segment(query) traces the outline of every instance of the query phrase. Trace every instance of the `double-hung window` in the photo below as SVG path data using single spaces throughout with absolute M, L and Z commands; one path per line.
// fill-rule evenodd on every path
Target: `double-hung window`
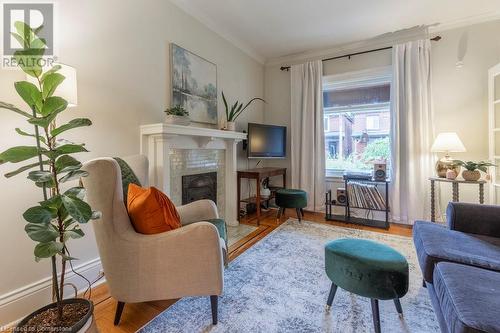
M 391 159 L 390 142 L 391 121 L 390 106 L 391 67 L 384 67 L 375 69 L 323 77 L 323 90 L 326 172 L 326 176 L 340 176 L 346 171 L 372 171 L 374 163 L 383 162 L 389 164 Z

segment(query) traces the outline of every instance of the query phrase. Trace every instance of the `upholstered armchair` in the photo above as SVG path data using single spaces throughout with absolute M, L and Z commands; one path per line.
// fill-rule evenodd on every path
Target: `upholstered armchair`
M 202 221 L 219 218 L 216 206 L 211 200 L 201 200 L 177 208 L 183 227 L 160 234 L 146 235 L 137 233 L 131 224 L 124 202 L 120 167 L 113 158 L 100 158 L 84 163 L 83 169 L 89 172 L 89 176 L 81 180 L 86 190 L 87 200 L 93 209 L 102 212 L 102 218 L 93 222 L 100 257 L 111 296 L 118 301 L 115 317 L 115 326 L 119 323 L 125 303 L 130 303 L 181 298 L 188 296 L 210 296 L 211 302 L 213 323 L 217 324 L 217 310 L 218 296 L 223 292 L 223 254 L 226 250 L 225 242 L 220 238 L 217 228 L 211 223 Z M 143 186 L 148 185 L 148 160 L 143 156 L 135 156 L 124 159 L 134 171 Z

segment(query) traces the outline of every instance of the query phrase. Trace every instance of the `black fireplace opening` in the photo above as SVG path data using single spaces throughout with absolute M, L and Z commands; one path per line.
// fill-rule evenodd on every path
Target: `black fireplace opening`
M 217 172 L 211 172 L 199 174 L 182 176 L 182 204 L 184 205 L 198 200 L 207 199 L 211 200 L 217 204 Z

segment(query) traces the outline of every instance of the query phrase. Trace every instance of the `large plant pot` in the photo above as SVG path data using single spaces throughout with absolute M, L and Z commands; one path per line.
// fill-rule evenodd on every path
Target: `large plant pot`
M 166 115 L 165 118 L 165 123 L 169 124 L 180 125 L 189 126 L 190 124 L 190 120 L 189 118 L 184 116 L 170 115 Z
M 69 299 L 63 300 L 63 304 L 79 303 L 83 303 L 88 305 L 89 309 L 85 316 L 70 328 L 68 330 L 64 330 L 64 332 L 71 333 L 97 333 L 99 332 L 93 316 L 93 311 L 94 307 L 92 302 L 86 299 L 78 298 Z M 37 310 L 26 317 L 14 328 L 13 332 L 33 332 L 34 330 L 29 327 L 24 327 L 26 323 L 30 321 L 34 317 L 39 314 L 49 309 L 57 307 L 57 303 L 52 303 Z M 54 328 L 54 333 L 56 330 Z
M 479 171 L 477 170 L 473 171 L 465 170 L 462 173 L 462 177 L 467 181 L 476 181 L 480 179 L 481 175 Z

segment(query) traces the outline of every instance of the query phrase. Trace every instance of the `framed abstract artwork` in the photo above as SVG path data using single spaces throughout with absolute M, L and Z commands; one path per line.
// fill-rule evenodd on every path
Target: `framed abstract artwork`
M 210 124 L 218 124 L 217 105 L 217 65 L 175 44 L 171 43 L 171 68 L 172 106 L 180 105 L 188 111 L 191 121 L 196 122 Z

